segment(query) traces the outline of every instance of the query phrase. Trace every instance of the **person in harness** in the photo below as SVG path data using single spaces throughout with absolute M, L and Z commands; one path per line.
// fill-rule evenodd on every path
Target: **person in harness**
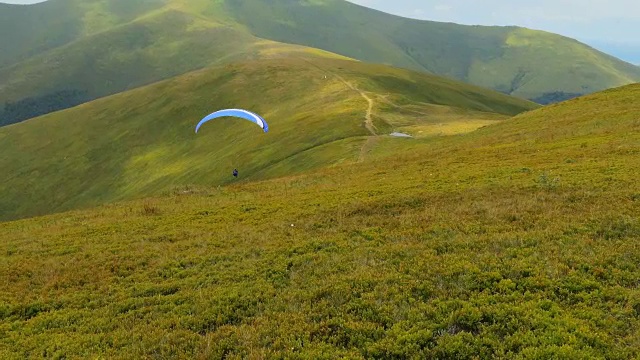
M 238 174 L 238 170 L 236 169 L 234 169 L 233 172 L 233 176 L 237 178 Z

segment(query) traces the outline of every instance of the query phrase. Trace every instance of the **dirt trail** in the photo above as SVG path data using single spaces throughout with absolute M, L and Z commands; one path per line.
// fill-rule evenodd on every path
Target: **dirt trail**
M 358 158 L 358 162 L 363 162 L 365 159 L 365 157 L 369 151 L 371 151 L 375 144 L 379 138 L 376 136 L 369 136 L 361 148 L 360 151 Z
M 351 89 L 357 92 L 367 101 L 368 105 L 367 109 L 365 113 L 365 128 L 370 132 L 371 136 L 369 136 L 361 148 L 358 158 L 358 162 L 363 162 L 367 153 L 374 147 L 377 140 L 378 135 L 376 131 L 377 129 L 373 123 L 372 117 L 371 117 L 373 109 L 374 103 L 373 99 L 367 95 L 364 91 L 360 90 L 358 87 L 347 81 L 339 75 L 335 74 L 343 83 Z
M 372 119 L 372 115 L 374 104 L 374 100 L 356 86 L 346 80 L 341 76 L 331 71 L 324 69 L 308 60 L 303 60 L 310 64 L 323 72 L 328 73 L 338 79 L 349 88 L 357 92 L 367 101 L 368 105 L 365 115 L 365 127 L 371 135 L 367 139 L 363 145 L 359 153 L 358 162 L 363 162 L 366 154 L 371 150 L 377 141 L 378 138 L 377 129 L 374 124 Z
M 376 130 L 377 130 L 373 122 L 371 117 L 373 109 L 374 103 L 373 99 L 369 97 L 366 93 L 361 90 L 354 85 L 348 82 L 338 75 L 336 75 L 343 83 L 353 90 L 359 93 L 368 103 L 368 107 L 365 114 L 365 126 L 372 136 L 377 136 Z

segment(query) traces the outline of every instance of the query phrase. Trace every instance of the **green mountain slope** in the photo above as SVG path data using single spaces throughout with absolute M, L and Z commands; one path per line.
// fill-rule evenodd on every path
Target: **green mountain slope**
M 3 50 L 0 54 L 0 68 L 18 63 L 74 41 L 118 27 L 154 11 L 167 2 L 166 0 L 139 0 L 135 1 L 119 0 L 52 0 L 28 6 L 0 3 L 0 42 Z
M 314 47 L 364 61 L 388 64 L 442 75 L 544 103 L 640 80 L 640 68 L 620 61 L 569 39 L 551 34 L 518 28 L 478 27 L 404 19 L 354 5 L 342 0 L 321 1 L 281 0 L 267 2 L 252 0 L 222 1 L 147 0 L 141 1 L 109 0 L 50 0 L 44 3 L 31 6 L 0 5 L 0 47 L 6 49 L 0 56 L 0 110 L 0 124 L 7 124 L 215 64 L 257 57 L 255 46 L 265 39 Z
M 300 52 L 299 56 L 234 63 L 190 73 L 177 78 L 109 97 L 0 129 L 0 165 L 4 170 L 0 176 L 2 218 L 38 214 L 166 191 L 175 186 L 190 184 L 222 184 L 229 181 L 231 169 L 239 167 L 243 179 L 253 179 L 288 174 L 359 158 L 366 135 L 385 134 L 409 126 L 459 124 L 466 119 L 483 121 L 472 123 L 471 128 L 534 108 L 536 104 L 451 80 L 385 66 L 323 57 Z M 194 134 L 195 123 L 205 115 L 217 109 L 231 107 L 252 109 L 267 118 L 271 129 L 266 135 L 248 121 L 216 121 L 205 126 L 199 134 Z
M 270 47 L 292 52 L 300 51 L 299 47 L 282 45 L 256 38 L 246 32 L 208 18 L 183 11 L 179 3 L 164 5 L 163 1 L 150 0 L 145 8 L 155 5 L 156 9 L 136 17 L 125 10 L 125 2 L 113 1 L 93 1 L 88 3 L 59 0 L 52 1 L 50 7 L 59 3 L 64 9 L 71 8 L 82 15 L 71 16 L 70 22 L 75 21 L 76 37 L 62 46 L 42 52 L 22 61 L 0 68 L 0 102 L 9 102 L 4 114 L 0 113 L 0 123 L 9 123 L 50 111 L 49 107 L 61 109 L 103 96 L 119 92 L 224 61 L 255 58 Z M 124 7 L 115 13 L 128 13 L 126 18 L 115 17 L 113 8 Z M 40 34 L 45 39 L 50 38 L 45 34 Z
M 464 26 L 456 24 L 414 20 L 393 16 L 339 0 L 329 0 L 308 2 L 293 0 L 258 2 L 251 0 L 226 1 L 227 6 L 241 24 L 245 24 L 257 36 L 285 42 L 302 44 L 323 49 L 366 61 L 385 63 L 440 74 L 521 97 L 542 101 L 553 93 L 582 94 L 640 81 L 640 68 L 609 56 L 574 40 L 554 34 L 515 27 Z
M 640 87 L 636 84 L 524 113 L 511 120 L 461 136 L 436 138 L 428 141 L 380 138 L 374 154 L 379 160 L 326 168 L 302 175 L 209 189 L 193 188 L 167 196 L 0 224 L 0 269 L 5 281 L 0 297 L 0 358 L 56 357 L 153 358 L 511 358 L 630 359 L 639 357 L 640 331 L 640 247 L 640 186 L 638 182 Z

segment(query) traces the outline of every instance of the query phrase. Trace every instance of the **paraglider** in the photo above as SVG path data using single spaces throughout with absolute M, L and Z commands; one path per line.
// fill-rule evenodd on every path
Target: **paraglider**
M 196 126 L 195 131 L 197 133 L 200 127 L 206 122 L 216 118 L 223 117 L 237 117 L 245 119 L 250 121 L 258 125 L 265 133 L 268 132 L 268 125 L 266 121 L 259 115 L 249 111 L 242 109 L 224 109 L 212 113 L 203 118 Z
M 195 132 L 198 133 L 198 131 L 203 124 L 213 119 L 221 117 L 236 117 L 248 120 L 254 123 L 260 127 L 266 133 L 269 129 L 267 122 L 263 118 L 257 114 L 243 109 L 224 109 L 212 113 L 201 119 L 199 123 L 196 125 Z M 233 170 L 233 174 L 234 178 L 238 179 L 238 172 L 237 168 Z

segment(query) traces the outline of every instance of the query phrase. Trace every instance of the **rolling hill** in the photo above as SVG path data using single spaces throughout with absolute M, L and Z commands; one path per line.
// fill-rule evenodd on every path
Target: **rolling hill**
M 320 168 L 302 174 L 220 187 L 192 187 L 163 196 L 0 224 L 0 273 L 4 274 L 0 303 L 0 358 L 32 357 L 183 358 L 516 358 L 637 359 L 640 340 L 640 247 L 640 186 L 638 182 L 640 85 L 630 85 L 530 111 L 464 135 L 408 140 L 380 136 L 367 161 Z M 133 124 L 142 122 L 134 113 L 119 118 L 118 111 L 147 111 L 102 105 L 123 101 L 124 94 L 66 111 L 68 121 L 56 114 L 3 129 L 28 133 L 33 123 L 52 132 L 52 124 L 69 129 L 81 128 L 82 114 L 93 114 L 96 133 L 115 131 L 119 139 L 129 136 L 119 125 L 130 122 L 129 132 L 139 135 Z M 360 117 L 325 116 L 324 122 L 359 136 L 365 134 L 361 114 L 366 102 L 334 81 L 322 87 L 324 96 L 336 91 Z M 206 97 L 208 86 L 222 87 L 215 77 L 230 73 L 209 70 L 172 81 L 173 89 L 181 82 L 201 85 L 200 96 Z M 233 133 L 242 126 L 220 123 L 184 147 L 226 146 L 226 141 L 213 134 L 220 128 Z M 191 131 L 191 121 L 156 114 L 153 121 L 175 121 L 174 138 Z M 126 94 L 137 103 L 165 101 L 146 87 Z M 364 70 L 353 62 L 333 60 L 345 69 L 337 73 L 350 81 Z M 162 134 L 167 128 L 141 125 L 153 139 L 173 138 Z M 262 107 L 280 128 L 293 123 L 275 116 L 275 108 Z M 300 82 L 319 86 L 320 72 Z M 186 117 L 200 115 L 200 109 L 177 111 Z M 373 79 L 356 84 L 363 88 L 376 83 Z M 115 121 L 97 120 L 100 112 Z M 110 152 L 125 151 L 117 142 Z M 243 81 L 236 75 L 227 75 L 230 81 Z M 376 75 L 382 70 L 367 66 Z M 287 63 L 287 72 L 297 68 Z
M 294 57 L 291 52 L 280 58 L 254 60 L 217 66 L 189 73 L 179 77 L 111 96 L 0 129 L 0 166 L 4 170 L 0 176 L 0 210 L 2 219 L 35 215 L 154 194 L 184 185 L 221 185 L 230 181 L 231 170 L 238 166 L 242 179 L 252 180 L 303 172 L 311 169 L 365 158 L 374 144 L 367 141 L 367 136 L 388 134 L 395 130 L 406 131 L 420 137 L 439 135 L 433 129 L 448 129 L 444 133 L 467 132 L 479 127 L 537 107 L 534 103 L 444 78 L 381 65 L 371 64 L 301 51 Z M 264 135 L 255 125 L 243 120 L 227 121 L 221 120 L 206 124 L 196 136 L 193 130 L 197 121 L 214 110 L 231 107 L 251 109 L 263 115 L 270 124 L 270 131 Z
M 481 27 L 405 19 L 358 6 L 342 0 L 305 1 L 301 0 L 258 1 L 254 0 L 217 1 L 151 0 L 128 1 L 122 0 L 51 0 L 31 6 L 0 5 L 0 47 L 4 49 L 0 57 L 0 104 L 4 104 L 0 124 L 8 124 L 212 65 L 260 57 L 256 49 L 268 41 L 275 47 L 281 42 L 313 47 L 363 61 L 386 64 L 446 76 L 542 103 L 559 100 L 640 80 L 640 68 L 597 51 L 573 40 L 552 34 L 515 27 Z
M 631 359 L 640 357 L 640 182 L 640 84 L 627 85 L 545 106 L 460 81 L 494 81 L 491 87 L 522 96 L 566 97 L 580 83 L 579 94 L 632 81 L 636 69 L 570 40 L 524 29 L 471 27 L 401 19 L 336 0 L 143 0 L 54 0 L 36 7 L 0 7 L 0 47 L 4 49 L 6 29 L 20 30 L 10 50 L 0 53 L 0 99 L 26 101 L 51 111 L 78 103 L 84 104 L 0 128 L 0 358 L 161 358 L 184 359 L 233 358 L 406 358 Z M 245 120 L 218 119 L 193 132 L 197 120 L 223 106 L 249 108 L 265 116 L 271 128 L 267 134 Z M 502 88 L 502 75 L 511 73 L 511 89 Z M 413 135 L 410 139 L 387 136 L 395 130 Z M 231 181 L 230 170 L 240 169 L 240 181 Z
M 582 94 L 640 81 L 640 68 L 607 55 L 572 39 L 546 32 L 514 27 L 465 26 L 456 24 L 407 19 L 391 15 L 339 0 L 328 0 L 311 2 L 292 0 L 257 2 L 250 0 L 226 2 L 231 14 L 241 23 L 245 25 L 257 36 L 290 43 L 296 43 L 323 49 L 365 61 L 384 63 L 443 75 L 524 98 L 541 101 L 553 93 Z M 276 23 L 270 19 L 285 19 Z
M 28 22 L 15 13 L 4 25 L 20 30 L 1 34 L 26 33 L 33 32 L 33 42 L 45 42 L 28 57 L 17 51 L 5 55 L 5 66 L 0 68 L 0 102 L 7 102 L 0 121 L 5 124 L 76 105 L 90 100 L 189 72 L 224 60 L 230 62 L 240 59 L 252 59 L 267 47 L 284 48 L 295 52 L 297 48 L 256 38 L 236 27 L 201 16 L 185 12 L 177 1 L 167 4 L 163 1 L 89 1 L 56 0 L 39 5 L 0 8 L 0 13 L 11 14 L 14 7 L 22 11 L 45 5 L 44 13 L 60 15 L 51 20 L 59 24 L 60 31 L 53 24 L 30 30 Z M 52 43 L 54 38 L 66 39 L 62 44 Z M 11 42 L 11 36 L 0 43 Z

